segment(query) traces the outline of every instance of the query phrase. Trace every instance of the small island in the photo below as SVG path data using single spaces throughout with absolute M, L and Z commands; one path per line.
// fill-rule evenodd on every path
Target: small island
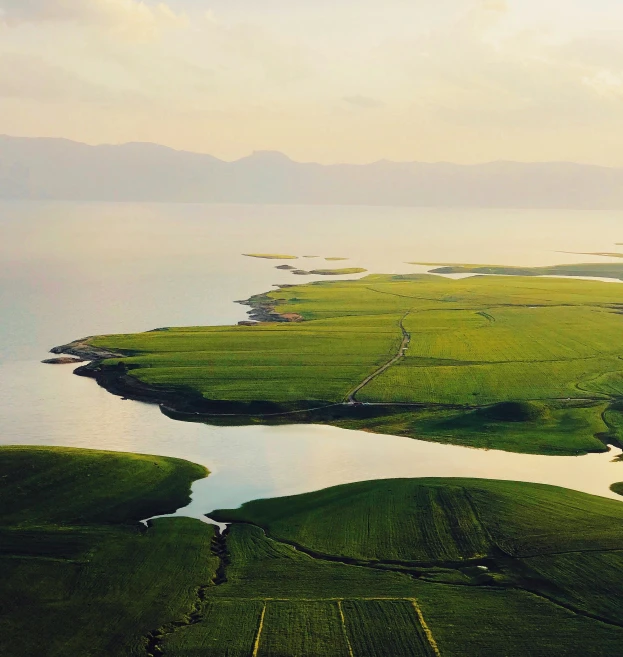
M 265 259 L 276 260 L 287 260 L 298 259 L 298 256 L 293 255 L 279 254 L 250 253 L 245 253 L 244 256 L 249 257 Z
M 353 268 L 340 268 L 318 269 L 311 270 L 310 273 L 316 275 L 331 276 L 348 275 L 361 273 L 365 273 L 367 270 L 363 268 L 351 267 Z
M 587 263 L 556 265 L 537 267 L 522 267 L 503 265 L 484 265 L 422 262 L 410 262 L 406 264 L 432 267 L 428 273 L 435 274 L 465 274 L 488 275 L 515 276 L 519 277 L 540 276 L 578 277 L 599 278 L 609 278 L 623 280 L 623 263 Z

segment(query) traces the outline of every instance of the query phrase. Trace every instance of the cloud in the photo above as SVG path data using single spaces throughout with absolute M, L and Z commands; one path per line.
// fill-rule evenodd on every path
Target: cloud
M 0 19 L 10 27 L 24 23 L 36 23 L 69 22 L 78 24 L 95 26 L 114 30 L 132 37 L 147 38 L 157 35 L 162 29 L 185 27 L 188 23 L 187 15 L 175 13 L 169 6 L 162 2 L 156 5 L 149 5 L 141 0 L 0 0 Z
M 92 82 L 60 66 L 51 65 L 40 57 L 15 53 L 0 54 L 0 99 L 13 99 L 30 100 L 39 103 L 47 102 L 70 103 L 91 103 L 106 105 L 120 100 L 125 103 L 136 103 L 143 98 L 136 91 L 113 90 L 106 86 Z
M 363 109 L 370 109 L 379 108 L 385 106 L 385 103 L 377 99 L 361 95 L 355 95 L 351 96 L 342 97 L 344 101 L 349 104 Z

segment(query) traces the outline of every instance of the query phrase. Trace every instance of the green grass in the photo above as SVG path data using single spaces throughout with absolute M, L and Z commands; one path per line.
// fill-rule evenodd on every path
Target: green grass
M 343 602 L 342 607 L 348 635 L 354 654 L 370 657 L 384 657 L 388 655 L 409 655 L 415 657 L 435 657 L 435 653 L 418 619 L 414 603 L 407 600 L 356 600 Z
M 248 657 L 252 655 L 264 604 L 261 600 L 230 600 L 214 601 L 210 600 L 202 607 L 202 622 L 184 628 L 167 636 L 163 642 L 164 654 L 169 655 L 212 657 Z
M 0 449 L 0 533 L 1 539 L 0 562 L 0 632 L 3 656 L 12 657 L 43 655 L 51 657 L 144 655 L 146 633 L 184 616 L 194 604 L 198 584 L 211 581 L 216 564 L 209 547 L 213 529 L 194 519 L 160 519 L 147 532 L 137 521 L 149 515 L 171 512 L 188 501 L 191 481 L 206 475 L 205 468 L 179 460 L 157 457 L 55 448 L 8 447 Z
M 617 654 L 623 633 L 619 602 L 623 589 L 623 503 L 545 485 L 470 479 L 415 479 L 362 482 L 297 496 L 250 502 L 240 509 L 218 512 L 216 516 L 234 522 L 228 541 L 230 552 L 229 581 L 215 592 L 218 596 L 248 596 L 253 599 L 280 599 L 293 627 L 311 628 L 307 606 L 313 599 L 313 609 L 331 609 L 318 603 L 339 601 L 349 642 L 354 655 L 435 655 L 431 637 L 442 655 L 479 656 L 586 655 Z M 304 649 L 279 644 L 283 654 L 307 654 Z M 318 655 L 332 654 L 320 644 L 310 643 Z M 237 523 L 253 523 L 265 527 L 267 534 L 253 525 Z M 336 620 L 326 621 L 336 633 Z M 291 605 L 299 599 L 297 612 Z
M 277 655 L 295 655 L 299 657 L 318 657 L 322 655 L 330 655 L 336 657 L 349 657 L 348 645 L 342 625 L 337 602 L 331 601 L 269 601 L 266 605 L 266 611 L 263 628 L 259 640 L 258 657 L 273 657 Z
M 173 459 L 82 450 L 22 448 L 0 448 L 0 625 L 2 654 L 13 657 L 37 655 L 95 657 L 146 656 L 149 636 L 160 637 L 150 653 L 179 657 L 215 656 L 403 657 L 592 656 L 618 654 L 623 636 L 620 601 L 623 590 L 623 503 L 544 485 L 469 479 L 421 479 L 362 482 L 302 495 L 248 503 L 238 510 L 214 514 L 234 522 L 218 544 L 225 547 L 223 562 L 216 556 L 214 527 L 189 518 L 158 518 L 148 530 L 137 522 L 146 509 L 155 514 L 186 502 L 191 481 L 206 474 L 202 467 Z M 508 417 L 537 412 L 531 407 L 497 409 Z
M 623 549 L 623 503 L 550 486 L 516 482 L 458 479 L 401 479 L 364 482 L 339 486 L 303 495 L 250 502 L 238 509 L 218 512 L 217 518 L 251 522 L 264 528 L 271 537 L 303 545 L 316 552 L 356 559 L 428 563 L 466 560 L 484 557 L 499 549 L 514 556 L 532 556 L 564 546 L 567 550 L 600 549 Z
M 606 408 L 606 404 L 562 403 L 545 405 L 539 402 L 504 402 L 475 410 L 397 410 L 393 413 L 379 414 L 375 417 L 351 418 L 333 421 L 335 425 L 345 428 L 433 440 L 437 442 L 489 449 L 502 449 L 512 452 L 558 455 L 575 455 L 608 450 L 605 445 L 596 435 L 610 435 L 619 441 L 623 436 L 623 432 L 612 433 L 602 419 L 601 412 Z M 526 416 L 520 420 L 512 420 L 496 411 L 507 404 L 519 407 L 528 404 L 541 409 L 544 415 L 535 417 Z
M 422 589 L 418 598 L 418 603 L 435 638 L 441 654 L 445 657 L 550 657 L 601 657 L 620 653 L 622 630 L 576 614 L 522 590 L 501 590 L 467 587 L 430 586 Z
M 367 271 L 367 270 L 363 268 L 352 267 L 350 268 L 340 268 L 318 269 L 311 270 L 309 273 L 319 275 L 343 275 L 363 273 Z
M 358 402 L 428 405 L 426 414 L 419 408 L 388 407 L 383 417 L 362 411 L 358 418 L 316 419 L 350 427 L 468 445 L 547 454 L 573 454 L 605 450 L 601 437 L 616 434 L 603 425 L 611 406 L 623 397 L 623 346 L 620 337 L 623 326 L 623 290 L 617 285 L 595 281 L 526 277 L 474 277 L 458 280 L 419 274 L 399 276 L 371 275 L 356 281 L 319 282 L 282 288 L 253 298 L 250 303 L 271 307 L 275 312 L 300 316 L 305 322 L 241 326 L 176 328 L 139 334 L 102 336 L 90 339 L 90 344 L 128 354 L 126 379 L 217 403 L 272 404 L 271 412 L 342 402 L 356 386 L 396 355 L 403 337 L 400 322 L 411 337 L 406 354 L 357 393 Z M 509 402 L 543 404 L 543 415 L 516 423 L 478 413 L 479 409 Z M 114 372 L 118 359 L 103 362 L 102 367 Z

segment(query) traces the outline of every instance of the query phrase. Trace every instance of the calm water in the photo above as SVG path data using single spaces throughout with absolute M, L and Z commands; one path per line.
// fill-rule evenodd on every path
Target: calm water
M 276 262 L 240 257 L 242 252 L 275 252 L 350 257 L 348 264 L 383 273 L 416 271 L 406 260 L 477 262 L 534 265 L 579 261 L 583 258 L 556 251 L 611 251 L 623 238 L 623 213 L 444 210 L 339 207 L 0 203 L 0 442 L 4 444 L 46 444 L 133 451 L 183 457 L 207 465 L 213 475 L 194 486 L 193 503 L 183 512 L 196 516 L 215 508 L 237 506 L 245 500 L 314 490 L 330 485 L 374 478 L 413 476 L 474 476 L 550 483 L 607 496 L 609 483 L 623 479 L 623 464 L 611 461 L 615 453 L 577 457 L 545 457 L 476 450 L 317 426 L 220 428 L 174 422 L 149 405 L 123 401 L 103 391 L 94 382 L 71 375 L 72 367 L 40 365 L 49 347 L 93 333 L 140 331 L 161 326 L 234 323 L 246 317 L 246 308 L 232 302 L 271 288 L 273 284 L 311 281 L 274 269 Z M 325 261 L 311 260 L 300 263 L 308 267 Z

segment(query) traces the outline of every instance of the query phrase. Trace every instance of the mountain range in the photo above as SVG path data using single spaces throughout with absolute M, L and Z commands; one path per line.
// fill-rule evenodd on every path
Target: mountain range
M 223 161 L 210 155 L 176 150 L 151 143 L 91 146 L 63 139 L 0 137 L 0 198 L 43 200 L 244 203 L 287 204 L 324 204 L 456 207 L 623 209 L 623 169 L 564 162 L 530 163 L 500 161 L 473 165 L 438 163 L 380 161 L 365 165 L 344 164 L 326 165 L 296 162 L 280 152 L 260 151 L 233 162 Z

